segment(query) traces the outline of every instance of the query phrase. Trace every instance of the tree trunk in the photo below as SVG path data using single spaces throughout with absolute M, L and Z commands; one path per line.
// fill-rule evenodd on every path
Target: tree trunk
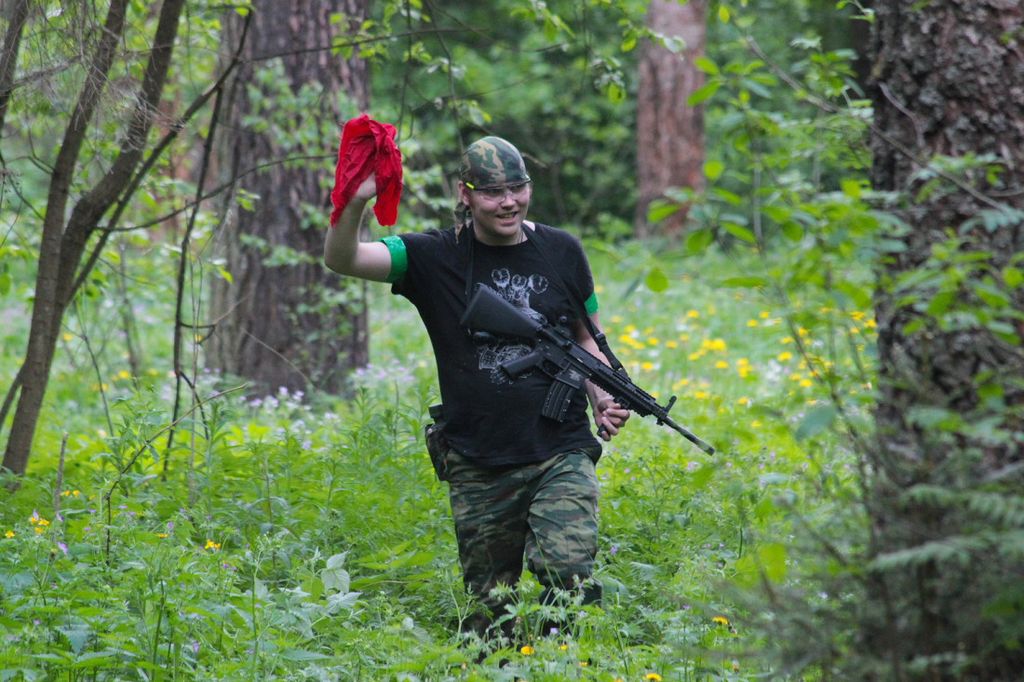
M 1024 243 L 1019 209 L 1024 209 L 1024 72 L 1021 40 L 1024 12 L 1018 0 L 898 0 L 875 4 L 872 95 L 875 109 L 872 180 L 875 190 L 899 193 L 906 232 L 890 236 L 902 243 L 880 262 L 876 308 L 880 370 L 877 422 L 879 447 L 872 463 L 870 511 L 874 541 L 875 585 L 861 625 L 865 646 L 891 668 L 887 679 L 1014 679 L 1024 667 L 1024 651 L 1015 644 L 1020 631 L 1022 556 L 1021 528 L 1020 501 L 1024 392 L 1023 324 L 1024 288 L 1017 282 Z M 951 168 L 943 177 L 920 173 L 928 163 L 934 171 L 941 156 L 959 163 L 987 155 L 992 159 L 985 167 Z
M 251 208 L 240 207 L 222 231 L 222 249 L 233 282 L 214 282 L 213 316 L 218 322 L 210 343 L 210 363 L 223 371 L 250 379 L 262 390 L 308 390 L 311 386 L 331 392 L 339 392 L 350 369 L 367 363 L 365 285 L 331 275 L 322 265 L 323 230 L 327 228 L 333 163 L 281 164 L 286 157 L 329 156 L 336 151 L 342 121 L 369 107 L 367 63 L 357 56 L 345 57 L 325 49 L 340 31 L 354 31 L 366 16 L 368 0 L 332 0 L 324 3 L 305 0 L 256 0 L 246 63 L 237 76 L 234 101 L 228 103 L 229 132 L 222 139 L 221 164 L 229 175 L 259 167 L 260 171 L 246 175 L 236 187 L 254 197 Z M 341 13 L 348 18 L 339 25 L 331 24 L 331 15 Z
M 165 84 L 184 0 L 165 0 L 162 4 L 150 55 L 130 118 L 126 121 L 118 155 L 96 184 L 81 196 L 66 219 L 66 209 L 71 199 L 72 181 L 94 113 L 97 109 L 126 24 L 128 0 L 114 0 L 109 6 L 104 26 L 86 67 L 89 77 L 85 78 L 52 171 L 43 224 L 29 338 L 23 365 L 11 390 L 17 392 L 17 401 L 3 462 L 3 468 L 20 475 L 25 472 L 52 365 L 62 318 L 75 293 L 75 283 L 88 240 L 98 227 L 102 218 L 118 199 L 139 164 L 152 123 L 152 116 Z
M 637 172 L 639 193 L 634 225 L 636 236 L 643 237 L 659 232 L 672 236 L 681 235 L 688 212 L 686 205 L 656 225 L 649 224 L 647 216 L 652 201 L 661 198 L 668 188 L 690 188 L 700 191 L 704 184 L 703 165 L 705 161 L 703 115 L 703 106 L 689 106 L 686 101 L 692 93 L 704 85 L 704 75 L 694 66 L 694 60 L 705 53 L 707 0 L 697 0 L 681 3 L 676 0 L 652 0 L 648 8 L 647 23 L 650 29 L 669 38 L 678 38 L 684 40 L 684 49 L 677 53 L 648 41 L 643 44 L 638 69 L 637 116 Z

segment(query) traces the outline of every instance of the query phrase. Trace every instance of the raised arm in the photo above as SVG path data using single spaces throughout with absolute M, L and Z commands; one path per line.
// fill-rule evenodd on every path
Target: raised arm
M 337 224 L 327 230 L 324 252 L 324 261 L 328 268 L 341 274 L 374 281 L 386 281 L 391 268 L 391 256 L 386 245 L 379 241 L 360 241 L 360 228 L 363 214 L 370 199 L 376 196 L 376 178 L 372 173 L 360 186 L 339 217 Z

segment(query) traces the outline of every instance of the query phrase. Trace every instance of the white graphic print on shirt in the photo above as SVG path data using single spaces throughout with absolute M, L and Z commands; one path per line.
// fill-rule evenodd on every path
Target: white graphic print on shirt
M 540 294 L 548 289 L 548 281 L 545 276 L 536 274 L 527 275 L 513 274 L 506 268 L 496 268 L 490 273 L 496 290 L 504 299 L 518 308 L 524 313 L 541 324 L 546 324 L 546 317 L 529 306 L 531 294 Z M 510 383 L 510 380 L 500 367 L 503 363 L 520 358 L 531 351 L 530 345 L 504 342 L 502 343 L 485 343 L 477 346 L 478 368 L 490 370 L 491 381 L 496 384 Z

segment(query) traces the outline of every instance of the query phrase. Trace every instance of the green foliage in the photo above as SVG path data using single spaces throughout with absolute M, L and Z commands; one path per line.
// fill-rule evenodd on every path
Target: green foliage
M 225 397 L 188 416 L 171 452 L 158 435 L 169 417 L 169 377 L 109 380 L 113 430 L 98 426 L 91 368 L 62 355 L 60 405 L 76 399 L 83 409 L 70 421 L 51 408 L 42 427 L 44 444 L 70 431 L 63 481 L 57 490 L 56 450 L 43 445 L 21 492 L 7 495 L 0 519 L 0 604 L 1 668 L 15 679 L 63 675 L 115 679 L 137 674 L 227 679 L 387 676 L 397 679 L 488 679 L 510 674 L 529 679 L 641 679 L 650 672 L 664 677 L 749 679 L 767 671 L 764 663 L 743 654 L 766 644 L 753 626 L 758 617 L 728 587 L 756 584 L 761 571 L 780 588 L 800 576 L 806 558 L 778 536 L 793 509 L 824 520 L 849 492 L 853 474 L 848 456 L 808 458 L 808 449 L 832 448 L 827 430 L 797 436 L 810 400 L 822 406 L 823 393 L 801 366 L 780 311 L 741 289 L 726 296 L 699 271 L 741 267 L 736 255 L 707 254 L 699 261 L 637 245 L 608 249 L 591 248 L 608 336 L 636 380 L 661 398 L 681 394 L 672 416 L 718 446 L 723 454 L 709 459 L 669 430 L 638 418 L 607 448 L 599 466 L 603 503 L 599 575 L 607 591 L 603 608 L 589 608 L 561 638 L 537 638 L 539 623 L 552 614 L 535 603 L 540 587 L 531 576 L 513 590 L 521 642 L 489 653 L 455 634 L 471 606 L 462 589 L 444 486 L 436 482 L 421 443 L 420 425 L 436 390 L 431 358 L 418 350 L 428 343 L 411 308 L 379 287 L 372 302 L 378 328 L 371 366 L 353 375 L 354 400 L 292 395 Z M 141 332 L 154 354 L 164 344 L 157 325 Z M 652 261 L 658 264 L 661 295 L 644 285 Z M 197 388 L 205 396 L 222 380 L 209 375 Z M 93 334 L 117 320 L 94 319 Z
M 476 137 L 492 133 L 512 139 L 526 156 L 536 188 L 531 211 L 543 222 L 576 225 L 586 234 L 611 234 L 622 229 L 622 221 L 632 221 L 634 183 L 623 180 L 634 176 L 631 124 L 634 110 L 630 74 L 636 37 L 643 35 L 643 3 L 591 1 L 582 3 L 507 0 L 464 7 L 457 14 L 431 4 L 395 2 L 379 3 L 374 32 L 406 36 L 382 42 L 377 79 L 400 86 L 397 116 L 404 122 L 401 145 L 411 168 L 438 168 L 429 193 L 449 196 L 461 147 Z M 430 210 L 431 224 L 449 225 L 451 200 Z
M 409 309 L 380 290 L 372 296 L 372 365 L 352 375 L 353 399 L 292 395 L 225 397 L 183 419 L 173 449 L 164 445 L 174 388 L 168 375 L 178 225 L 121 233 L 87 283 L 78 314 L 66 320 L 32 469 L 17 493 L 6 492 L 0 521 L 0 679 L 102 679 L 190 677 L 205 679 L 725 679 L 841 677 L 852 670 L 886 676 L 854 638 L 873 574 L 942 565 L 967 571 L 980 555 L 1018 562 L 1024 553 L 1021 496 L 993 484 L 965 490 L 922 484 L 905 490 L 898 502 L 969 519 L 961 533 L 880 554 L 867 566 L 863 458 L 877 381 L 870 263 L 905 256 L 907 226 L 883 211 L 894 199 L 870 191 L 866 181 L 868 108 L 829 2 L 712 2 L 708 54 L 697 63 L 708 81 L 689 101 L 705 107 L 708 139 L 707 192 L 674 191 L 651 207 L 651 219 L 665 218 L 689 203 L 693 226 L 682 245 L 625 242 L 633 210 L 633 62 L 639 41 L 658 37 L 643 27 L 644 2 L 503 0 L 449 11 L 429 1 L 374 2 L 374 15 L 332 51 L 374 59 L 376 117 L 399 123 L 407 168 L 401 230 L 448 225 L 456 152 L 462 142 L 484 132 L 507 136 L 522 146 L 538 184 L 533 214 L 584 236 L 599 285 L 603 326 L 634 379 L 663 400 L 680 395 L 672 416 L 714 444 L 722 454 L 709 460 L 666 430 L 636 417 L 601 460 L 603 609 L 588 607 L 562 638 L 537 638 L 537 624 L 551 614 L 535 603 L 538 586 L 530 577 L 511 589 L 521 642 L 492 652 L 455 635 L 471 605 L 463 595 L 445 496 L 421 450 L 419 427 L 436 389 L 425 336 Z M 49 2 L 48 31 L 27 34 L 21 73 L 39 75 L 39 86 L 19 88 L 5 130 L 0 258 L 1 376 L 13 378 L 26 331 L 46 174 L 80 74 L 66 66 L 97 37 L 95 4 Z M 1019 224 L 1020 210 L 995 208 L 980 212 L 934 246 L 920 269 L 884 283 L 919 315 L 904 332 L 984 328 L 1011 347 L 1019 346 L 1021 255 L 995 266 L 993 254 L 969 247 L 973 231 L 997 232 Z M 336 121 L 310 119 L 318 90 L 285 88 L 278 63 L 270 60 L 249 85 L 255 108 L 246 125 L 272 132 L 284 151 L 304 149 L 336 138 Z M 191 2 L 168 100 L 189 100 L 206 87 L 216 60 L 223 6 Z M 194 135 L 173 145 L 128 211 L 134 226 L 155 225 L 196 195 L 193 183 L 173 173 L 208 131 L 194 121 Z M 930 405 L 908 411 L 907 422 L 950 443 L 964 435 L 1003 445 L 1018 437 L 995 421 Z M 918 175 L 919 199 L 947 196 L 957 181 L 1001 180 L 991 158 L 937 159 Z M 206 254 L 220 217 L 204 203 L 191 238 L 189 308 L 201 319 L 204 271 L 234 277 Z M 111 94 L 74 182 L 84 186 L 117 151 L 116 121 L 128 110 L 123 92 Z M 1006 645 L 1020 644 L 1021 587 L 992 584 L 978 606 Z M 1004 407 L 1009 378 L 986 374 L 971 379 L 986 407 Z M 311 256 L 245 238 L 270 263 L 287 266 Z M 136 75 L 148 46 L 133 33 L 117 75 Z M 348 292 L 330 300 L 310 294 L 305 314 L 350 301 Z M 307 206 L 301 227 L 323 225 L 323 206 Z M 200 396 L 229 383 L 199 371 Z M 132 2 L 132 23 L 153 21 L 148 3 Z M 191 360 L 201 369 L 203 329 L 196 327 Z M 59 486 L 57 460 L 64 433 L 70 434 Z

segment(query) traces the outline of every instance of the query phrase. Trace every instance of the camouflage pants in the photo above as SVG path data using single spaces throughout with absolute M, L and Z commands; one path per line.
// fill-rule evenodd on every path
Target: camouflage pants
M 488 593 L 499 584 L 514 586 L 521 576 L 525 554 L 528 568 L 545 588 L 544 600 L 551 600 L 557 590 L 572 590 L 591 577 L 597 548 L 598 530 L 597 518 L 598 485 L 593 461 L 584 450 L 574 450 L 556 455 L 542 462 L 524 466 L 493 469 L 477 466 L 450 449 L 446 456 L 451 504 L 465 585 L 492 613 L 468 627 L 481 633 L 493 619 L 502 615 L 503 603 Z M 600 587 L 591 583 L 583 588 L 585 603 L 600 601 Z

